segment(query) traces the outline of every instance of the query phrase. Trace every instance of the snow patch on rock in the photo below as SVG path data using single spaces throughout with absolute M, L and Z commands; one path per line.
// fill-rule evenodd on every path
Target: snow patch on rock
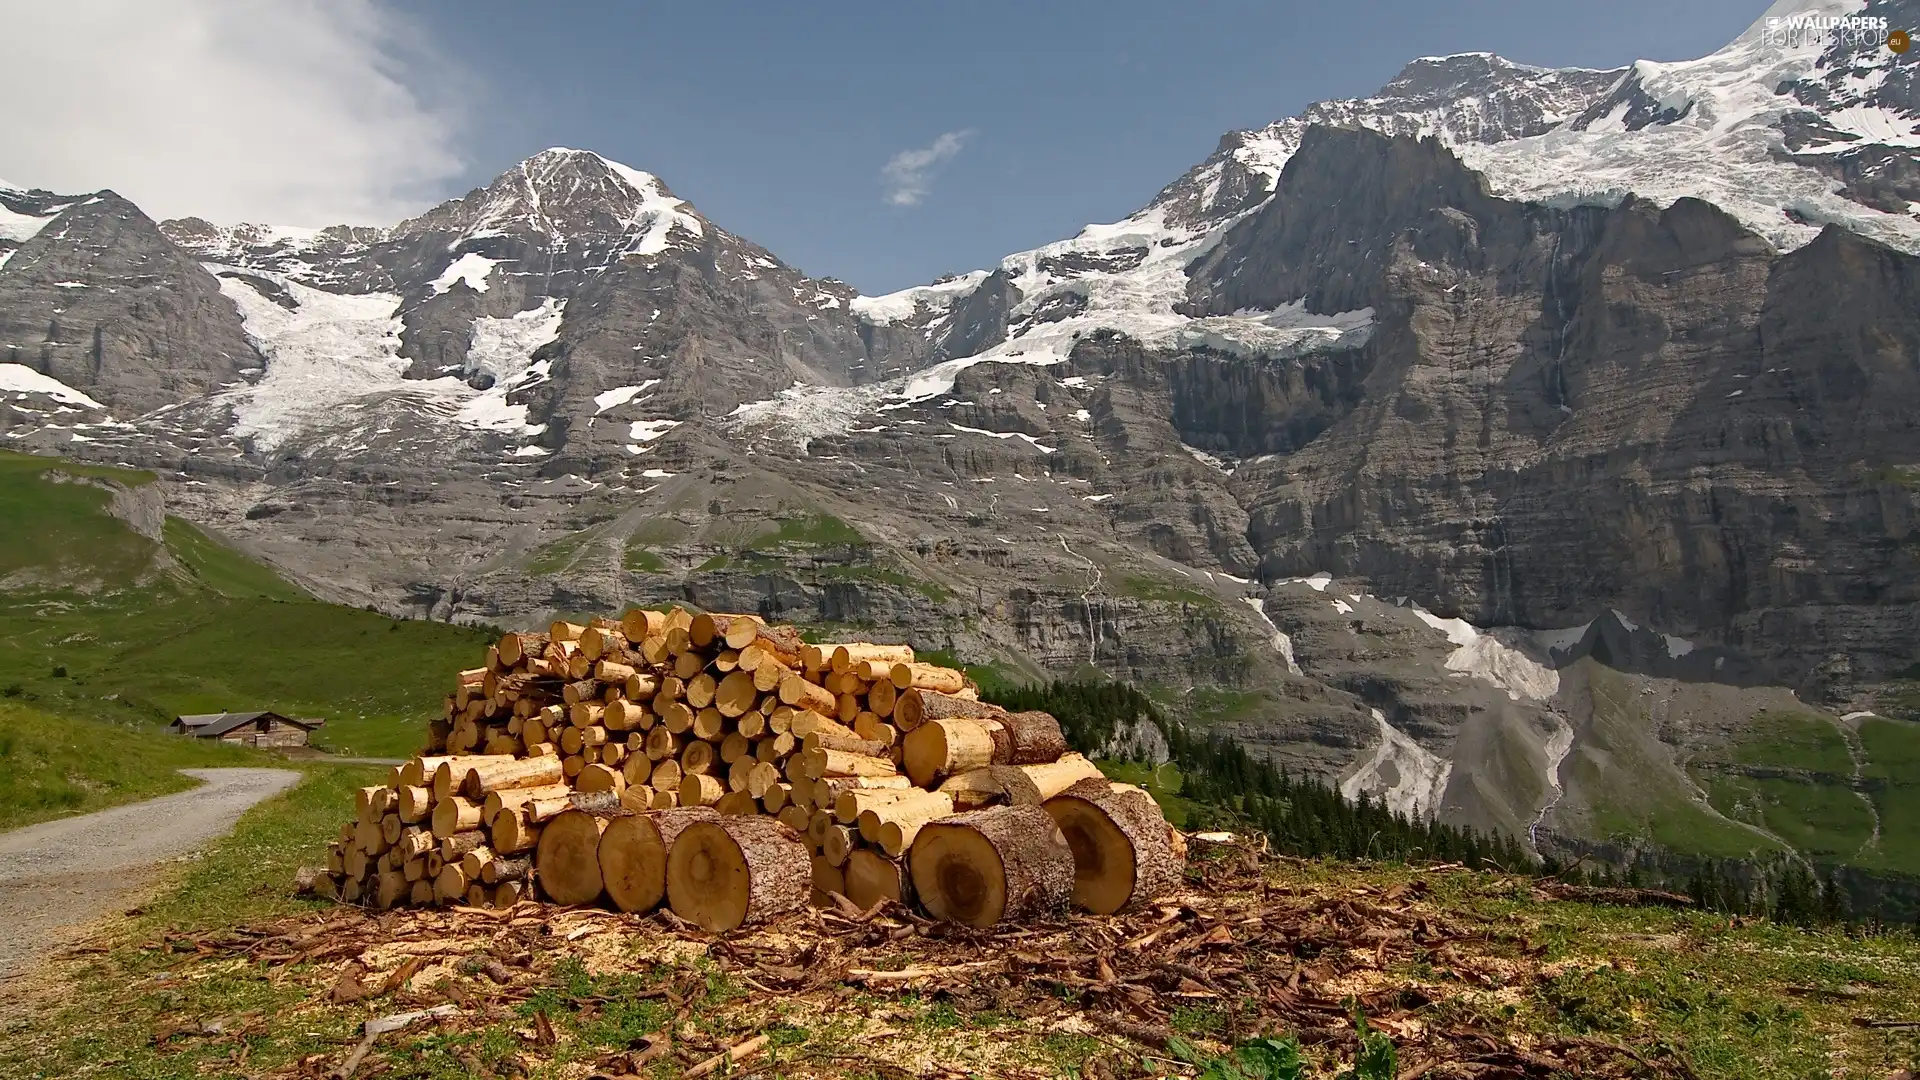
M 1271 644 L 1273 649 L 1282 656 L 1290 674 L 1297 676 L 1303 675 L 1303 671 L 1297 663 L 1290 637 L 1279 629 L 1265 611 L 1263 599 L 1256 597 L 1243 597 L 1242 601 L 1251 608 L 1272 632 Z
M 1546 702 L 1559 691 L 1558 671 L 1535 660 L 1522 651 L 1522 645 L 1530 635 L 1528 631 L 1506 627 L 1483 631 L 1461 619 L 1438 617 L 1415 603 L 1410 608 L 1417 618 L 1445 634 L 1449 642 L 1456 646 L 1445 662 L 1445 668 L 1460 675 L 1480 678 L 1505 690 L 1514 701 Z
M 484 293 L 489 289 L 488 277 L 499 261 L 469 252 L 458 257 L 430 284 L 435 294 L 445 294 L 454 284 L 463 282 L 474 291 Z
M 29 395 L 45 397 L 65 405 L 104 411 L 104 406 L 87 395 L 66 385 L 58 380 L 20 364 L 0 363 L 0 394 Z
M 1342 796 L 1356 802 L 1363 792 L 1395 812 L 1417 820 L 1432 818 L 1439 811 L 1451 774 L 1452 764 L 1427 750 L 1393 727 L 1379 709 L 1371 709 L 1371 714 L 1382 739 L 1369 756 L 1358 763 L 1354 772 L 1340 783 Z

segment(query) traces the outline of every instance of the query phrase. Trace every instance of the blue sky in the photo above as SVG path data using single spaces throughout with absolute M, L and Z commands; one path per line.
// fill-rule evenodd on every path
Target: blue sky
M 475 185 L 549 144 L 591 149 L 659 175 L 712 219 L 812 274 L 839 276 L 867 292 L 887 291 L 974 267 L 1130 212 L 1211 151 L 1222 132 L 1263 124 L 1321 98 L 1370 94 L 1414 56 L 1486 49 L 1529 64 L 1610 67 L 1638 58 L 1687 59 L 1716 49 L 1756 19 L 1765 4 L 1714 0 L 1548 3 L 1532 0 L 1313 3 L 899 3 L 524 4 L 515 0 L 478 0 L 428 24 L 432 42 L 478 78 L 480 122 L 463 139 Z M 888 203 L 881 169 L 898 151 L 930 147 L 943 133 L 965 133 L 914 205 Z
M 69 0 L 14 6 L 7 19 L 19 83 L 61 87 L 26 109 L 0 111 L 0 178 L 61 191 L 120 190 L 152 214 L 280 224 L 388 223 L 480 184 L 548 145 L 590 149 L 658 175 L 711 218 L 811 274 L 839 276 L 870 294 L 918 284 L 1124 216 L 1210 152 L 1224 131 L 1263 125 L 1318 99 L 1370 94 L 1415 56 L 1488 49 L 1524 63 L 1601 67 L 1704 55 L 1734 37 L 1764 11 L 1764 0 L 1360 0 L 1307 4 L 1244 0 L 1060 2 L 639 2 L 635 0 L 282 0 L 260 4 L 213 0 Z M 907 195 L 883 173 L 890 159 L 913 150 L 933 161 Z

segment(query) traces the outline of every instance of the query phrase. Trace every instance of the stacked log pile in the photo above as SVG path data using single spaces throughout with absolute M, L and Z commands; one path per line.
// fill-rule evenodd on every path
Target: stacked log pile
M 508 906 L 529 898 L 646 912 L 664 902 L 683 919 L 719 932 L 841 895 L 864 910 L 885 899 L 916 905 L 935 917 L 986 926 L 1078 903 L 1093 912 L 1113 912 L 1163 895 L 1181 876 L 1182 844 L 1145 790 L 1108 782 L 1089 760 L 1069 750 L 1056 719 L 1043 712 L 1009 712 L 984 701 L 962 672 L 918 661 L 909 646 L 866 643 L 809 645 L 793 627 L 770 625 L 751 615 L 692 613 L 676 608 L 507 635 L 488 649 L 484 665 L 460 673 L 421 755 L 395 768 L 387 784 L 358 791 L 355 820 L 343 826 L 318 887 L 340 900 L 385 908 L 404 905 Z

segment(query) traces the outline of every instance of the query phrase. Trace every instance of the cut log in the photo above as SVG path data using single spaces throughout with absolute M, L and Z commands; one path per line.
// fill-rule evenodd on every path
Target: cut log
M 446 904 L 463 902 L 469 885 L 461 865 L 450 861 L 442 869 L 434 881 L 433 894 L 436 902 Z
M 567 905 L 584 905 L 597 901 L 604 889 L 598 854 L 602 833 L 612 817 L 628 814 L 622 807 L 607 811 L 593 812 L 570 810 L 545 823 L 538 839 L 535 859 L 536 883 L 554 902 Z
M 751 798 L 757 800 L 761 798 L 780 781 L 780 770 L 770 762 L 761 761 L 749 771 L 745 790 Z
M 432 814 L 432 831 L 435 836 L 444 839 L 459 833 L 479 829 L 483 823 L 482 804 L 456 795 L 437 801 Z
M 995 735 L 990 726 L 998 723 L 990 719 L 950 718 L 932 720 L 909 731 L 903 741 L 903 757 L 906 773 L 917 786 L 928 787 L 945 777 L 994 764 Z
M 622 616 L 621 627 L 624 636 L 630 642 L 639 643 L 650 637 L 664 634 L 667 627 L 666 615 L 659 611 L 640 609 L 631 609 Z
M 891 680 L 897 690 L 915 689 L 951 694 L 961 691 L 966 687 L 966 678 L 960 671 L 936 665 L 920 663 L 895 663 L 890 670 Z
M 950 815 L 955 810 L 951 795 L 935 792 L 920 800 L 907 800 L 877 805 L 862 812 L 860 822 L 865 836 L 868 814 L 873 815 L 873 835 L 870 840 L 888 856 L 894 858 L 904 857 L 921 828 L 931 821 Z
M 693 807 L 684 809 L 660 811 L 614 819 L 602 834 L 598 854 L 602 879 L 608 896 L 618 909 L 628 912 L 649 912 L 660 904 L 665 894 L 668 853 L 681 831 L 695 822 L 715 820 L 718 815 L 710 809 Z
M 647 732 L 644 744 L 645 756 L 656 762 L 663 761 L 674 758 L 678 755 L 683 742 L 674 732 L 662 725 Z
M 468 771 L 475 766 L 516 761 L 513 757 L 498 755 L 463 755 L 442 757 L 432 773 L 431 785 L 436 803 L 461 792 Z
M 810 901 L 814 907 L 833 907 L 832 894 L 838 893 L 844 895 L 847 888 L 843 870 L 830 863 L 824 855 L 816 854 L 812 859 L 812 889 Z
M 830 808 L 835 820 L 847 824 L 856 824 L 861 813 L 873 808 L 905 801 L 919 801 L 933 797 L 946 798 L 939 794 L 908 786 L 889 789 L 854 789 L 839 793 Z
M 672 734 L 677 735 L 685 733 L 692 727 L 696 712 L 687 702 L 675 700 L 662 704 L 656 701 L 654 710 L 659 714 L 661 728 Z
M 823 749 L 802 755 L 802 773 L 812 779 L 863 776 L 883 776 L 896 775 L 898 771 L 891 759 L 850 753 L 844 751 Z
M 792 785 L 784 782 L 775 782 L 758 796 L 765 813 L 776 815 L 790 802 Z
M 809 780 L 809 790 L 812 804 L 818 809 L 830 812 L 834 809 L 840 796 L 849 791 L 870 790 L 896 790 L 912 788 L 911 782 L 906 776 L 896 774 L 891 776 L 826 778 Z
M 806 835 L 813 814 L 808 808 L 793 804 L 789 804 L 781 809 L 776 816 L 778 820 L 799 834 Z
M 891 717 L 898 700 L 898 689 L 889 681 L 879 681 L 874 683 L 867 696 L 867 709 L 881 717 Z
M 458 862 L 467 852 L 488 843 L 488 835 L 486 831 L 477 829 L 470 831 L 437 838 L 439 842 L 438 853 L 445 862 Z
M 703 774 L 690 774 L 683 776 L 678 789 L 680 807 L 703 807 L 715 805 L 727 792 L 726 785 L 714 776 Z
M 749 645 L 741 648 L 742 658 L 741 667 L 746 670 L 756 670 L 747 664 L 746 657 L 749 652 L 754 652 L 763 658 L 790 669 L 800 665 L 803 651 L 806 647 L 797 629 L 791 626 L 762 626 L 753 642 Z
M 914 894 L 933 918 L 986 928 L 1001 921 L 1050 916 L 1064 909 L 1073 892 L 1075 873 L 1073 853 L 1050 815 L 1038 806 L 994 807 L 956 815 L 923 826 L 911 847 L 909 863 Z
M 997 717 L 998 725 L 989 728 L 995 739 L 995 764 L 1024 765 L 1051 763 L 1068 753 L 1068 746 L 1058 720 L 1050 714 L 1042 711 L 1022 711 Z
M 382 909 L 391 908 L 406 899 L 411 894 L 411 883 L 407 881 L 402 870 L 382 870 L 378 875 L 375 896 L 375 905 Z
M 853 729 L 833 719 L 813 710 L 803 709 L 793 713 L 789 720 L 787 731 L 798 739 L 818 735 L 832 735 L 844 737 L 858 737 Z
M 423 786 L 407 786 L 398 788 L 397 811 L 403 821 L 411 823 L 421 822 L 431 816 L 433 804 L 433 796 L 430 788 Z
M 675 809 L 678 804 L 678 791 L 666 791 L 654 789 L 651 801 L 651 809 L 657 811 Z
M 656 763 L 648 783 L 657 791 L 677 793 L 681 781 L 684 775 L 677 760 L 669 759 Z
M 624 732 L 631 731 L 639 728 L 648 711 L 644 705 L 621 698 L 607 704 L 604 708 L 601 719 L 605 727 L 611 731 Z
M 705 740 L 717 740 L 723 737 L 727 726 L 727 719 L 718 708 L 710 705 L 697 710 L 690 731 L 695 738 Z
M 423 857 L 435 848 L 436 840 L 432 833 L 423 829 L 407 829 L 395 846 L 401 859 L 406 860 Z
M 714 692 L 714 703 L 723 716 L 738 717 L 757 707 L 759 694 L 752 673 L 736 670 L 720 681 Z
M 850 643 L 832 647 L 827 666 L 836 674 L 848 671 L 857 663 L 873 661 L 888 663 L 911 663 L 915 657 L 911 646 L 867 643 Z
M 548 636 L 536 633 L 513 632 L 503 636 L 499 643 L 499 654 L 502 664 L 508 667 L 517 667 L 525 660 L 541 656 L 548 644 Z
M 482 846 L 467 853 L 460 861 L 463 871 L 470 882 L 481 882 L 484 870 L 496 857 L 489 847 Z
M 418 756 L 402 764 L 399 768 L 398 782 L 394 786 L 432 787 L 434 775 L 440 765 L 450 760 L 445 756 Z
M 750 816 L 759 814 L 759 804 L 752 795 L 745 791 L 734 791 L 725 795 L 713 805 L 713 809 L 725 816 Z
M 837 698 L 831 692 L 799 675 L 795 674 L 783 678 L 778 689 L 779 700 L 784 704 L 799 709 L 810 709 L 824 715 L 833 714 L 837 709 Z
M 530 805 L 504 810 L 492 819 L 487 836 L 493 851 L 504 854 L 514 854 L 532 850 L 537 843 L 542 826 L 532 821 L 531 806 L 539 804 Z
M 654 763 L 645 753 L 630 753 L 622 765 L 622 772 L 629 788 L 648 785 Z
M 1099 779 L 1103 776 L 1092 762 L 1078 753 L 1069 753 L 1053 763 L 1015 766 L 992 766 L 991 773 L 994 782 L 1000 786 L 1010 803 L 1016 806 L 1039 806 L 1082 780 Z
M 650 672 L 641 671 L 631 676 L 626 680 L 623 690 L 626 698 L 634 702 L 646 701 L 655 697 L 661 684 L 659 676 Z
M 835 824 L 827 827 L 823 832 L 821 850 L 829 862 L 836 867 L 843 867 L 857 844 L 857 834 L 845 825 Z
M 1074 856 L 1076 871 L 1073 898 L 1076 904 L 1097 914 L 1110 914 L 1151 901 L 1174 891 L 1182 878 L 1182 868 L 1171 847 L 1169 827 L 1160 808 L 1145 791 L 1130 785 L 1114 785 L 1101 778 L 1081 780 L 1046 802 L 1043 807 L 1059 826 Z
M 496 885 L 504 882 L 525 880 L 533 872 L 533 862 L 529 858 L 505 858 L 494 856 L 482 869 L 482 879 L 485 884 Z
M 555 757 L 541 757 L 495 760 L 467 767 L 460 791 L 470 800 L 483 801 L 487 794 L 500 790 L 548 786 L 559 783 L 564 779 L 562 762 Z
M 956 811 L 972 810 L 987 806 L 999 800 L 1003 793 L 988 767 L 961 773 L 951 777 L 940 784 L 938 790 L 953 797 Z
M 590 660 L 595 662 L 595 676 L 604 682 L 623 682 L 627 676 L 633 673 L 632 667 L 621 660 L 626 653 L 628 643 L 620 631 L 589 627 L 580 640 L 581 652 Z M 616 676 L 606 673 L 612 668 L 624 669 Z
M 897 698 L 892 716 L 894 723 L 903 732 L 909 732 L 930 720 L 959 717 L 988 718 L 1004 715 L 1005 711 L 997 706 L 960 696 L 913 689 L 901 691 Z
M 698 711 L 712 704 L 717 690 L 717 683 L 711 674 L 700 672 L 687 681 L 685 695 L 686 703 Z
M 684 774 L 710 774 L 714 772 L 720 756 L 713 743 L 703 740 L 695 740 L 688 743 L 683 749 L 678 759 Z
M 583 793 L 598 792 L 612 792 L 617 796 L 624 793 L 626 782 L 625 774 L 612 766 L 604 764 L 593 764 L 583 768 L 576 781 L 576 790 Z
M 753 749 L 749 736 L 741 732 L 728 734 L 720 745 L 718 756 L 721 762 L 729 765 L 743 757 L 752 755 Z
M 890 748 L 888 744 L 862 738 L 857 735 L 843 735 L 826 732 L 816 732 L 805 737 L 802 742 L 803 751 L 826 749 L 839 750 L 872 757 L 886 757 Z
M 688 628 L 690 643 L 696 647 L 705 648 L 720 643 L 726 648 L 737 650 L 752 644 L 766 627 L 756 616 L 741 614 L 702 614 L 694 616 Z
M 883 899 L 905 903 L 909 894 L 911 879 L 905 861 L 890 859 L 870 849 L 853 851 L 843 869 L 844 895 L 864 911 Z
M 750 816 L 695 822 L 682 831 L 670 849 L 667 870 L 667 898 L 675 915 L 713 932 L 724 932 L 806 906 L 812 887 L 811 857 L 805 845 L 787 828 L 771 818 Z
M 561 620 L 551 623 L 549 630 L 549 636 L 552 643 L 576 643 L 585 630 L 586 626 Z

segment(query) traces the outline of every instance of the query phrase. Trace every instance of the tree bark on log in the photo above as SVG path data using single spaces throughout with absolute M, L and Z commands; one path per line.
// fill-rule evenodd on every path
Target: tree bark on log
M 1009 806 L 973 811 L 932 822 L 921 829 L 912 846 L 909 863 L 914 890 L 931 916 L 983 928 L 1007 919 L 1049 916 L 1063 909 L 1072 895 L 1074 880 L 1073 853 L 1050 815 L 1038 806 Z
M 930 720 L 960 717 L 989 718 L 1004 715 L 1006 711 L 997 706 L 960 696 L 908 688 L 898 694 L 892 716 L 895 725 L 903 732 L 908 732 Z
M 1015 765 L 1044 764 L 1054 762 L 1067 753 L 1069 748 L 1058 720 L 1050 714 L 1042 711 L 1023 711 L 998 717 L 998 725 L 989 729 L 995 741 L 994 764 Z
M 724 932 L 806 906 L 812 887 L 811 856 L 806 846 L 786 827 L 771 819 L 757 816 L 724 818 L 693 823 L 680 833 L 669 853 L 667 872 L 668 901 L 675 914 L 712 932 Z
M 1184 872 L 1170 842 L 1170 829 L 1160 808 L 1145 791 L 1130 785 L 1113 785 L 1103 779 L 1085 779 L 1074 784 L 1042 806 L 1060 828 L 1074 856 L 1076 875 L 1073 897 L 1076 904 L 1097 914 L 1110 914 L 1151 901 L 1175 890 Z

